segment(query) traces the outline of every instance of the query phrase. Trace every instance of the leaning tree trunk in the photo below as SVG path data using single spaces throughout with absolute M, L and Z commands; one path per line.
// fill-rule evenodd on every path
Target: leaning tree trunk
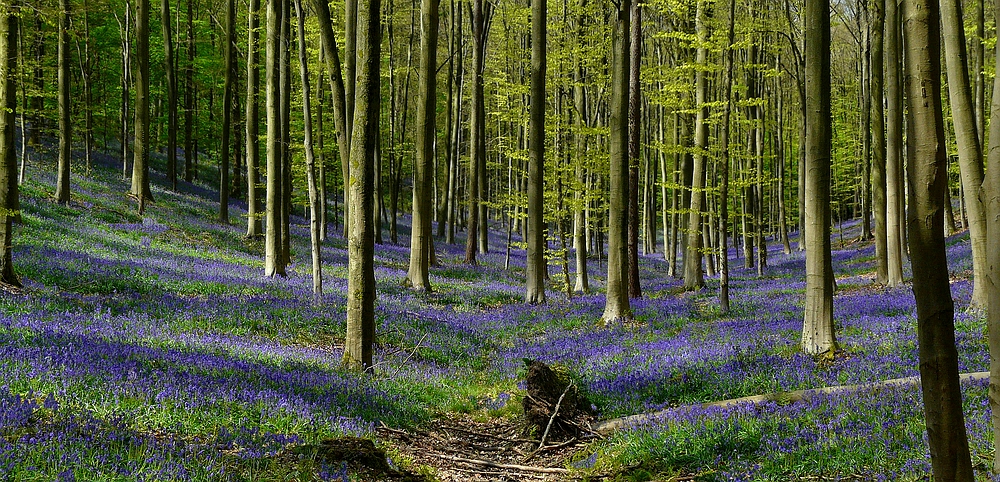
M 13 0 L 0 5 L 0 105 L 3 109 L 0 113 L 0 203 L 0 214 L 3 219 L 0 225 L 0 283 L 17 287 L 22 286 L 14 271 L 12 257 L 13 231 L 13 221 L 19 212 L 19 206 L 14 132 L 16 104 L 15 77 L 17 53 L 16 35 L 18 30 L 19 0 Z
M 913 290 L 916 301 L 921 384 L 933 476 L 937 482 L 972 481 L 974 477 L 965 426 L 954 329 L 954 310 L 950 287 L 944 235 L 943 203 L 946 186 L 946 143 L 941 101 L 941 89 L 938 4 L 935 0 L 907 0 L 905 5 L 906 79 L 908 141 L 907 145 L 910 210 L 907 217 L 908 239 L 912 253 L 913 277 Z
M 60 0 L 60 13 L 59 17 L 60 25 L 58 39 L 58 95 L 59 117 L 59 151 L 57 181 L 55 196 L 57 202 L 61 204 L 68 204 L 70 200 L 70 168 L 72 141 L 70 82 L 69 32 L 70 26 L 70 0 Z
M 708 145 L 708 126 L 705 124 L 708 116 L 708 107 L 706 103 L 707 84 L 703 69 L 697 68 L 695 75 L 695 105 L 697 109 L 695 124 L 693 165 L 686 253 L 684 257 L 684 290 L 699 290 L 704 284 L 704 274 L 702 264 L 702 212 L 705 200 L 706 164 L 705 152 Z M 707 48 L 708 28 L 705 21 L 705 8 L 704 1 L 698 1 L 695 23 L 696 34 L 700 41 L 696 56 L 696 65 L 703 66 L 707 64 Z
M 627 251 L 628 197 L 628 123 L 628 75 L 630 63 L 630 0 L 623 0 L 617 4 L 613 29 L 612 48 L 610 120 L 610 185 L 608 231 L 608 271 L 606 287 L 606 303 L 602 319 L 605 323 L 631 319 L 632 315 L 628 294 L 627 280 L 628 258 Z
M 421 24 L 421 46 L 420 69 L 417 111 L 416 148 L 413 170 L 413 210 L 411 234 L 409 269 L 407 279 L 410 286 L 419 291 L 432 291 L 429 278 L 432 244 L 432 217 L 434 206 L 432 196 L 433 187 L 434 149 L 436 130 L 436 110 L 437 90 L 436 86 L 437 52 L 439 21 L 439 0 L 421 0 L 420 20 Z
M 975 115 L 977 110 L 974 105 L 969 81 L 967 55 L 961 3 L 956 0 L 940 0 L 941 16 L 947 69 L 948 87 L 958 152 L 969 231 L 973 265 L 973 292 L 969 305 L 982 306 L 986 304 L 985 279 L 987 250 L 986 215 L 979 193 L 983 180 L 983 155 Z
M 303 103 L 303 145 L 305 154 L 309 201 L 310 207 L 310 231 L 313 290 L 314 301 L 318 303 L 322 296 L 322 268 L 320 246 L 320 209 L 315 158 L 312 142 L 312 123 L 311 98 L 305 37 L 305 16 L 302 6 L 302 0 L 295 0 L 297 23 L 297 34 Z
M 530 304 L 544 303 L 546 299 L 544 282 L 546 275 L 544 224 L 544 154 L 545 132 L 545 86 L 546 64 L 546 0 L 531 0 L 531 79 L 529 155 L 527 195 L 528 200 L 527 227 L 526 293 L 525 301 Z
M 349 230 L 347 324 L 343 364 L 353 370 L 371 370 L 373 366 L 373 348 L 375 337 L 374 216 L 375 160 L 380 112 L 380 27 L 379 23 L 380 0 L 360 0 L 358 10 L 357 84 L 350 159 L 351 179 L 351 192 L 349 198 L 352 205 Z
M 138 64 L 135 74 L 135 134 L 133 168 L 131 188 L 130 193 L 137 198 L 139 214 L 143 213 L 147 202 L 151 202 L 153 198 L 150 188 L 149 169 L 149 137 L 150 121 L 149 76 L 149 0 L 138 0 L 136 24 L 136 57 Z
M 806 106 L 807 110 L 805 147 L 806 151 L 806 203 L 805 207 L 806 225 L 806 296 L 801 347 L 807 354 L 820 354 L 837 349 L 833 320 L 833 277 L 830 232 L 830 191 L 832 126 L 830 96 L 830 29 L 829 0 L 805 0 L 805 14 Z

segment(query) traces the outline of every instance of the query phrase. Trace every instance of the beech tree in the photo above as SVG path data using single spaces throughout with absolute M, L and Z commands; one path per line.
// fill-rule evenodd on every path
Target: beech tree
M 21 284 L 14 271 L 12 255 L 13 233 L 13 221 L 19 213 L 18 189 L 15 150 L 15 113 L 17 108 L 14 72 L 17 68 L 17 41 L 19 6 L 19 0 L 13 0 L 0 4 L 0 105 L 2 109 L 0 114 L 0 175 L 0 215 L 4 219 L 0 224 L 0 250 L 0 283 L 20 288 Z
M 416 149 L 413 170 L 413 208 L 410 250 L 410 260 L 407 281 L 415 289 L 422 291 L 430 291 L 429 270 L 433 247 L 432 242 L 433 189 L 434 151 L 436 132 L 436 115 L 437 85 L 436 81 L 439 14 L 439 0 L 421 0 L 420 20 L 421 24 L 421 54 L 417 114 Z
M 532 304 L 544 303 L 546 299 L 544 283 L 547 266 L 545 259 L 544 206 L 544 172 L 545 112 L 546 40 L 546 0 L 531 0 L 531 73 L 530 126 L 528 180 L 527 258 L 526 263 L 526 302 Z
M 266 180 L 265 275 L 271 277 L 277 275 L 284 276 L 286 264 L 282 251 L 281 231 L 283 202 L 282 185 L 284 178 L 284 151 L 282 143 L 280 106 L 282 102 L 281 95 L 281 49 L 287 48 L 287 44 L 283 44 L 281 36 L 282 2 L 288 0 L 268 0 L 266 23 L 266 114 L 267 118 L 266 165 Z
M 946 141 L 941 100 L 940 40 L 939 5 L 935 0 L 905 0 L 904 19 L 908 139 L 907 146 L 910 208 L 907 217 L 908 241 L 912 253 L 913 291 L 916 302 L 921 384 L 933 475 L 936 482 L 974 481 L 973 472 L 965 426 L 954 329 L 954 309 L 950 288 L 944 234 L 944 203 L 946 184 Z
M 302 0 L 295 0 L 297 24 L 297 35 L 302 94 L 303 124 L 303 142 L 306 164 L 306 170 L 310 211 L 310 235 L 313 287 L 314 301 L 319 302 L 322 295 L 322 265 L 320 247 L 320 224 L 321 220 L 315 156 L 312 141 L 312 121 L 311 98 L 305 32 L 305 15 L 302 5 Z
M 147 202 L 152 202 L 153 198 L 150 187 L 149 166 L 150 117 L 149 38 L 149 16 L 150 4 L 149 0 L 138 0 L 136 16 L 135 45 L 135 57 L 138 64 L 135 73 L 135 128 L 134 155 L 130 193 L 137 199 L 139 214 L 143 213 Z
M 70 82 L 69 34 L 70 30 L 70 0 L 60 0 L 59 29 L 57 52 L 58 52 L 58 94 L 59 116 L 59 152 L 57 181 L 55 197 L 57 202 L 67 205 L 70 201 L 70 169 L 72 150 L 72 136 Z
M 606 323 L 630 319 L 632 315 L 628 294 L 628 256 L 627 252 L 628 196 L 628 122 L 628 75 L 630 63 L 630 43 L 629 39 L 631 7 L 631 0 L 623 0 L 616 4 L 613 22 L 612 47 L 609 151 L 610 161 L 610 183 L 608 225 L 608 247 L 606 297 L 605 309 L 601 319 Z
M 804 53 L 806 64 L 806 137 L 804 141 L 806 152 L 806 183 L 803 187 L 806 193 L 806 203 L 804 209 L 806 220 L 806 296 L 801 347 L 807 354 L 820 354 L 837 349 L 833 323 L 833 276 L 830 233 L 830 184 L 832 129 L 830 90 L 830 25 L 829 0 L 805 0 L 805 44 Z
M 235 54 L 235 0 L 227 0 L 226 5 L 225 60 L 225 75 L 223 99 L 222 143 L 220 156 L 219 215 L 219 223 L 229 224 L 230 167 L 230 153 L 233 96 L 234 98 Z
M 903 129 L 903 88 L 901 74 L 903 60 L 901 42 L 901 14 L 895 1 L 885 0 L 885 78 L 884 89 L 886 97 L 886 202 L 887 284 L 891 287 L 899 286 L 903 281 L 902 267 L 903 247 L 902 219 L 904 214 L 902 169 Z
M 259 120 L 259 92 L 260 88 L 259 75 L 259 20 L 260 0 L 250 0 L 248 11 L 247 81 L 245 138 L 246 150 L 247 185 L 247 238 L 256 238 L 262 236 L 262 228 L 260 194 L 258 188 L 260 181 Z
M 357 86 L 352 127 L 350 161 L 351 178 L 350 189 L 351 214 L 348 241 L 348 280 L 347 325 L 343 364 L 353 370 L 370 370 L 373 365 L 373 348 L 375 337 L 374 216 L 375 159 L 380 113 L 381 90 L 380 81 L 381 36 L 380 23 L 380 0 L 360 0 L 358 8 L 357 51 Z
M 708 146 L 708 128 L 705 124 L 708 114 L 708 108 L 705 97 L 707 87 L 705 78 L 704 67 L 707 62 L 707 44 L 708 35 L 703 1 L 697 1 L 695 22 L 696 35 L 699 41 L 696 57 L 697 68 L 695 75 L 695 104 L 697 109 L 694 138 L 693 169 L 687 239 L 687 247 L 684 259 L 684 290 L 699 290 L 704 284 L 704 274 L 702 266 L 702 212 L 705 199 L 704 190 L 707 175 L 706 170 L 706 153 Z
M 167 178 L 172 190 L 177 190 L 177 173 L 176 169 L 177 157 L 177 119 L 178 115 L 177 100 L 177 83 L 174 59 L 174 45 L 171 26 L 172 18 L 169 0 L 161 0 L 161 26 L 163 34 L 164 54 L 164 68 L 166 80 L 168 121 L 168 138 L 166 155 L 167 159 Z

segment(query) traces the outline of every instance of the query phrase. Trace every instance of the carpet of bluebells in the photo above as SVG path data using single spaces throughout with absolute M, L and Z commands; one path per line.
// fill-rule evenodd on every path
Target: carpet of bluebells
M 375 426 L 413 427 L 449 412 L 516 417 L 524 359 L 538 359 L 566 367 L 585 386 L 601 418 L 666 409 L 667 414 L 587 446 L 568 464 L 582 475 L 618 473 L 640 481 L 645 475 L 698 474 L 701 480 L 788 480 L 806 476 L 869 480 L 926 480 L 930 466 L 918 388 L 899 387 L 816 397 L 807 402 L 698 409 L 693 404 L 771 392 L 870 382 L 918 374 L 913 294 L 909 290 L 874 287 L 872 244 L 856 243 L 858 227 L 848 223 L 833 245 L 838 291 L 834 303 L 841 352 L 831 359 L 814 359 L 799 352 L 804 282 L 804 255 L 772 243 L 762 278 L 731 250 L 733 313 L 722 317 L 714 297 L 719 282 L 711 277 L 702 293 L 683 293 L 680 281 L 669 277 L 662 253 L 643 255 L 643 299 L 634 300 L 635 323 L 600 326 L 604 266 L 599 259 L 590 260 L 594 293 L 571 298 L 553 289 L 544 307 L 523 305 L 524 250 L 516 244 L 505 270 L 505 236 L 495 233 L 478 267 L 462 265 L 463 246 L 437 242 L 441 266 L 432 270 L 433 294 L 415 294 L 403 287 L 409 254 L 407 217 L 402 218 L 398 246 L 387 242 L 376 248 L 378 348 L 374 376 L 361 376 L 339 369 L 345 314 L 346 243 L 334 225 L 323 248 L 325 292 L 320 303 L 313 303 L 305 219 L 293 217 L 293 263 L 286 278 L 264 278 L 261 240 L 244 240 L 246 210 L 234 203 L 232 226 L 216 223 L 214 195 L 205 185 L 183 185 L 179 194 L 154 185 L 155 202 L 143 218 L 136 215 L 118 171 L 103 167 L 74 172 L 73 204 L 61 207 L 52 202 L 54 165 L 31 165 L 22 192 L 23 223 L 15 237 L 14 260 L 26 288 L 23 294 L 0 294 L 0 478 L 7 480 L 341 480 L 342 473 L 315 461 L 282 457 L 292 447 L 342 435 L 375 437 Z M 961 371 L 986 371 L 988 360 L 983 316 L 968 309 L 971 263 L 967 237 L 949 237 Z M 984 383 L 965 386 L 967 424 L 979 477 L 989 480 L 985 467 L 993 445 Z M 555 259 L 549 268 L 554 284 L 564 283 Z

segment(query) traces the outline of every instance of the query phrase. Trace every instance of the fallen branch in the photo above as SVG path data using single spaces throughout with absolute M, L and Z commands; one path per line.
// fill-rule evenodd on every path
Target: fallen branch
M 551 427 L 557 416 L 563 400 L 570 388 L 575 385 L 571 382 L 564 390 L 558 399 L 554 409 L 541 438 L 538 447 L 524 458 L 522 462 L 527 462 L 539 452 L 545 445 L 546 439 L 550 431 Z
M 428 453 L 427 455 L 448 460 L 486 467 L 513 470 L 532 473 L 555 474 L 568 474 L 570 471 L 564 468 L 553 468 L 529 466 L 510 464 L 504 464 L 492 462 L 485 460 L 473 459 L 469 459 L 461 457 L 432 453 Z
M 825 394 L 833 394 L 896 386 L 920 385 L 920 376 L 915 376 L 870 383 L 827 387 L 813 389 L 774 393 L 744 397 L 662 410 L 657 412 L 633 415 L 612 419 L 597 423 L 594 427 L 595 432 L 605 434 L 620 430 L 632 425 L 658 418 L 672 412 L 686 408 L 704 408 L 717 407 L 724 408 L 739 404 L 758 404 L 769 402 L 789 403 L 803 401 L 807 401 L 816 395 Z M 974 372 L 960 375 L 960 381 L 964 382 L 989 379 L 989 372 Z

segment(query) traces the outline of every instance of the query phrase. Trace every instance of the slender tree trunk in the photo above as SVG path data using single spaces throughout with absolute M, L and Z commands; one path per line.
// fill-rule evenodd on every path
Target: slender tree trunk
M 191 183 L 195 177 L 196 158 L 197 154 L 194 142 L 193 131 L 195 104 L 194 70 L 195 48 L 193 4 L 195 0 L 187 0 L 187 61 L 185 89 L 185 169 L 184 176 L 186 182 Z
M 940 39 L 938 3 L 932 0 L 907 0 L 905 5 L 906 83 L 909 141 L 907 145 L 910 209 L 907 218 L 908 239 L 912 250 L 913 290 L 917 305 L 918 341 L 920 361 L 921 385 L 934 480 L 941 482 L 973 481 L 974 477 L 965 427 L 954 330 L 953 308 L 945 248 L 942 204 L 946 187 L 946 142 L 941 102 Z
M 283 166 L 284 158 L 282 146 L 280 103 L 281 77 L 280 73 L 281 55 L 280 51 L 284 46 L 280 37 L 281 21 L 281 2 L 288 0 L 268 0 L 266 23 L 266 56 L 265 60 L 266 72 L 266 110 L 267 126 L 266 149 L 266 175 L 265 276 L 272 277 L 276 275 L 285 276 L 285 265 L 281 251 L 282 196 Z
M 638 241 L 640 228 L 639 207 L 639 170 L 641 119 L 641 98 L 640 73 L 642 49 L 641 11 L 639 1 L 631 2 L 630 23 L 629 99 L 628 126 L 629 131 L 628 144 L 629 182 L 628 191 L 628 238 L 627 242 L 628 258 L 628 294 L 630 298 L 642 298 L 639 280 L 639 267 Z
M 465 263 L 473 265 L 477 264 L 476 255 L 483 248 L 479 229 L 488 229 L 482 216 L 483 210 L 479 207 L 485 185 L 482 181 L 484 175 L 480 172 L 485 166 L 486 149 L 485 142 L 485 124 L 484 75 L 486 46 L 488 31 L 489 19 L 492 15 L 493 5 L 485 0 L 474 0 L 472 9 L 473 51 L 473 77 L 472 116 L 470 126 L 472 141 L 470 149 L 470 158 L 468 204 L 469 215 L 465 259 Z
M 59 19 L 60 25 L 58 39 L 58 87 L 59 125 L 59 153 L 57 183 L 55 195 L 56 202 L 67 205 L 70 201 L 70 169 L 72 150 L 72 138 L 70 84 L 69 30 L 70 26 L 70 0 L 59 0 L 60 10 Z
M 150 125 L 149 78 L 149 0 L 138 0 L 136 26 L 136 57 L 138 61 L 138 67 L 135 73 L 136 101 L 135 141 L 131 193 L 138 200 L 138 210 L 140 214 L 144 212 L 146 203 L 154 201 L 150 190 L 149 167 L 149 131 Z
M 279 114 L 281 125 L 281 150 L 282 154 L 281 173 L 282 178 L 280 196 L 281 219 L 280 230 L 280 254 L 283 266 L 290 264 L 290 219 L 292 207 L 291 142 L 291 54 L 291 0 L 282 0 L 281 9 L 280 36 L 281 47 L 280 52 L 280 99 Z
M 220 197 L 219 214 L 219 222 L 229 225 L 229 212 L 228 208 L 230 188 L 230 148 L 233 117 L 232 112 L 235 69 L 235 0 L 227 0 L 226 17 L 225 64 L 225 76 L 223 106 L 222 143 L 220 157 L 220 182 L 219 193 Z
M 704 275 L 702 263 L 702 212 L 705 200 L 706 162 L 705 152 L 708 146 L 708 127 L 705 123 L 708 116 L 708 107 L 706 103 L 707 84 L 703 69 L 697 68 L 695 74 L 695 104 L 697 111 L 695 123 L 693 167 L 686 253 L 684 257 L 684 290 L 698 290 L 704 286 Z M 696 65 L 703 66 L 707 63 L 707 52 L 708 26 L 706 25 L 704 0 L 697 1 L 697 11 L 695 21 L 696 36 L 700 39 L 696 55 Z
M 544 207 L 544 173 L 545 111 L 546 43 L 546 0 L 531 0 L 531 80 L 528 185 L 526 288 L 525 303 L 537 304 L 546 302 L 545 285 L 545 277 L 547 266 L 545 258 Z
M 631 0 L 623 0 L 617 4 L 613 28 L 612 47 L 610 118 L 610 185 L 608 231 L 608 271 L 606 289 L 606 302 L 602 320 L 606 323 L 632 319 L 627 282 L 628 256 L 627 252 L 628 198 L 628 76 L 630 64 L 630 24 Z
M 872 184 L 874 223 L 874 239 L 876 259 L 876 283 L 882 285 L 888 284 L 887 223 L 886 174 L 886 132 L 885 113 L 883 101 L 884 91 L 884 76 L 885 68 L 883 64 L 885 13 L 885 0 L 872 0 L 871 7 L 872 52 L 871 56 L 872 72 L 871 86 L 872 106 Z
M 808 354 L 820 354 L 837 349 L 833 320 L 833 277 L 830 234 L 830 190 L 832 125 L 830 95 L 830 27 L 829 0 L 805 0 L 805 28 L 806 90 L 807 111 L 806 122 L 807 135 L 805 139 L 806 159 L 806 288 L 805 311 L 801 347 Z
M 719 142 L 721 147 L 720 160 L 720 176 L 721 180 L 720 191 L 720 288 L 719 292 L 720 310 L 723 315 L 728 314 L 730 310 L 728 253 L 727 241 L 728 229 L 728 202 L 730 158 L 729 154 L 730 122 L 732 108 L 733 58 L 733 47 L 735 36 L 735 8 L 736 0 L 728 0 L 727 42 L 724 50 L 723 87 L 723 111 L 721 129 Z
M 983 155 L 975 116 L 976 110 L 970 87 L 962 9 L 958 0 L 941 0 L 940 4 L 948 82 L 948 87 L 963 186 L 963 194 L 966 208 L 972 253 L 974 286 L 970 304 L 974 306 L 984 306 L 986 302 L 985 280 L 987 250 L 986 215 L 980 196 L 980 188 L 983 183 Z
M 248 217 L 247 238 L 255 238 L 261 236 L 262 231 L 260 194 L 257 187 L 260 182 L 259 119 L 259 92 L 260 88 L 259 67 L 259 23 L 260 0 L 250 0 L 248 16 L 248 34 L 246 120 L 247 192 Z
M 19 207 L 14 129 L 16 108 L 15 73 L 17 66 L 17 36 L 20 11 L 19 0 L 11 0 L 0 5 L 0 107 L 0 163 L 0 206 L 4 207 L 0 215 L 3 219 L 0 226 L 0 283 L 20 288 L 21 284 L 14 270 L 12 255 L 13 247 L 13 221 L 19 214 Z
M 904 209 L 902 195 L 903 180 L 902 176 L 903 120 L 901 67 L 903 62 L 901 43 L 900 13 L 895 1 L 890 0 L 885 2 L 886 9 L 885 14 L 885 88 L 887 111 L 886 127 L 887 133 L 886 168 L 886 198 L 887 206 L 886 213 L 887 235 L 887 284 L 893 288 L 903 283 L 902 264 L 903 248 L 902 241 L 902 215 Z
M 350 200 L 352 204 L 348 245 L 348 280 L 347 327 L 343 364 L 354 370 L 371 370 L 373 366 L 373 346 L 375 341 L 374 212 L 374 159 L 377 142 L 380 111 L 380 0 L 360 0 L 358 9 L 357 52 L 358 69 L 357 74 L 357 94 L 355 99 L 350 164 L 352 178 Z
M 861 75 L 860 81 L 861 85 L 860 93 L 862 150 L 861 167 L 861 180 L 860 191 L 862 230 L 860 239 L 867 240 L 872 237 L 871 220 L 872 203 L 871 182 L 871 157 L 872 145 L 871 126 L 872 116 L 871 71 L 873 67 L 871 60 L 871 32 L 869 14 L 865 4 L 871 0 L 857 0 L 857 14 L 864 20 L 858 22 L 860 32 L 859 47 L 860 53 Z
M 433 235 L 432 216 L 434 208 L 432 197 L 432 179 L 434 163 L 434 147 L 436 132 L 437 85 L 436 80 L 439 15 L 439 0 L 421 0 L 420 20 L 421 24 L 421 45 L 418 102 L 417 109 L 416 154 L 413 167 L 413 210 L 410 249 L 410 261 L 407 279 L 411 287 L 419 291 L 430 291 L 429 270 Z
M 778 188 L 777 186 L 778 216 L 779 228 L 783 249 L 783 253 L 787 255 L 792 252 L 788 232 L 786 199 L 785 195 L 786 191 L 786 179 L 787 163 L 785 147 L 785 120 L 784 94 L 779 85 L 777 96 L 778 100 L 776 110 L 777 122 L 776 142 L 777 168 L 778 173 L 777 178 Z
M 305 16 L 302 6 L 302 0 L 295 0 L 295 4 L 297 20 L 297 32 L 299 59 L 303 97 L 303 145 L 305 154 L 310 210 L 310 232 L 313 287 L 314 301 L 318 303 L 321 299 L 323 290 L 322 285 L 322 267 L 320 247 L 320 209 L 315 158 L 312 142 L 312 125 L 311 98 L 305 37 Z
M 168 129 L 167 160 L 167 178 L 172 190 L 177 190 L 177 174 L 176 170 L 177 156 L 177 84 L 174 59 L 173 60 L 174 46 L 171 25 L 172 18 L 169 0 L 161 0 L 161 23 L 164 40 L 164 70 L 166 75 L 167 91 Z

